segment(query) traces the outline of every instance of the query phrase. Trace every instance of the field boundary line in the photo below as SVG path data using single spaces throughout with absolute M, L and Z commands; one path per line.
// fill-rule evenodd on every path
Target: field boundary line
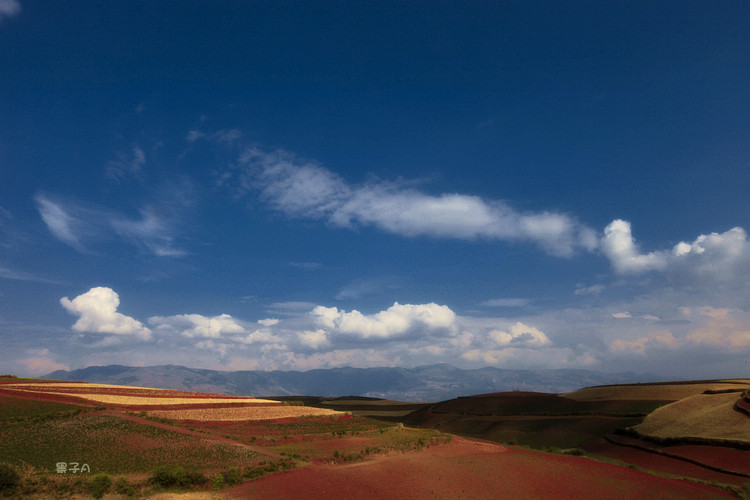
M 750 474 L 730 470 L 719 467 L 706 464 L 697 460 L 682 456 L 667 452 L 657 449 L 630 443 L 624 443 L 616 441 L 609 436 L 602 437 L 608 442 L 617 446 L 627 447 L 669 458 L 686 462 L 712 471 L 740 477 L 750 478 Z
M 104 410 L 95 412 L 96 415 L 106 415 L 120 418 L 134 422 L 180 433 L 200 437 L 225 444 L 241 447 L 260 454 L 278 459 L 284 458 L 281 454 L 256 446 L 252 446 L 242 442 L 227 438 L 209 431 L 202 432 L 192 431 L 181 426 L 152 421 L 146 418 L 139 417 L 115 410 Z

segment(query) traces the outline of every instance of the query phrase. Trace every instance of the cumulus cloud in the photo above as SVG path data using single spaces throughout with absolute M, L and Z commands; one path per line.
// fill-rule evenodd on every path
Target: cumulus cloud
M 242 326 L 228 314 L 223 314 L 212 317 L 208 317 L 197 314 L 183 314 L 165 317 L 163 316 L 154 316 L 148 319 L 148 323 L 154 327 L 159 333 L 170 334 L 176 332 L 186 337 L 217 338 L 228 334 L 232 335 L 245 333 L 246 329 Z
M 612 221 L 605 229 L 601 245 L 602 250 L 611 262 L 616 272 L 623 274 L 632 273 L 637 273 L 652 270 L 663 270 L 667 265 L 667 252 L 653 252 L 646 254 L 640 254 L 631 231 L 631 223 L 620 219 Z
M 454 327 L 456 315 L 449 307 L 433 303 L 416 305 L 408 304 L 401 305 L 397 302 L 386 310 L 372 315 L 365 315 L 355 309 L 349 312 L 333 307 L 318 306 L 313 309 L 310 315 L 321 328 L 336 334 L 363 339 L 384 339 L 404 337 L 417 332 L 423 335 L 449 330 Z
M 423 236 L 462 239 L 486 238 L 507 241 L 527 241 L 537 244 L 550 254 L 568 256 L 581 248 L 593 250 L 597 245 L 595 232 L 568 215 L 552 212 L 520 212 L 501 201 L 454 193 L 431 195 L 393 183 L 372 181 L 360 186 L 351 185 L 334 173 L 313 162 L 302 161 L 286 151 L 267 152 L 257 148 L 249 148 L 240 156 L 240 163 L 244 168 L 240 175 L 240 184 L 244 190 L 260 190 L 261 199 L 288 216 L 318 219 L 340 227 L 373 226 L 385 231 L 405 236 Z
M 600 247 L 618 274 L 635 274 L 651 271 L 667 271 L 672 279 L 679 282 L 689 279 L 720 281 L 729 281 L 738 278 L 738 270 L 745 276 L 750 270 L 750 241 L 744 229 L 736 227 L 722 233 L 713 233 L 698 236 L 692 243 L 680 242 L 670 250 L 663 250 L 641 253 L 632 235 L 630 222 L 618 219 L 611 222 L 605 229 Z
M 466 360 L 492 366 L 547 368 L 577 366 L 581 364 L 594 364 L 595 360 L 588 358 L 582 358 L 578 356 L 569 348 L 552 348 L 541 350 L 512 347 L 502 349 L 473 349 L 463 353 L 462 358 Z
M 317 349 L 324 345 L 328 343 L 328 338 L 325 330 L 321 329 L 319 329 L 312 331 L 306 330 L 297 334 L 300 342 L 304 345 L 313 349 Z
M 530 346 L 542 346 L 550 343 L 549 339 L 543 332 L 536 328 L 524 324 L 520 322 L 517 322 L 511 326 L 508 332 L 500 330 L 494 330 L 489 333 L 489 337 L 497 344 L 503 346 L 513 344 L 515 345 L 522 344 Z
M 4 19 L 14 17 L 20 14 L 21 10 L 21 3 L 17 0 L 0 0 L 0 24 Z
M 80 317 L 71 329 L 78 332 L 111 334 L 136 337 L 141 340 L 147 340 L 151 338 L 151 330 L 143 325 L 140 321 L 117 312 L 120 302 L 118 294 L 109 287 L 95 287 L 71 300 L 66 297 L 60 298 L 60 303 L 69 313 Z

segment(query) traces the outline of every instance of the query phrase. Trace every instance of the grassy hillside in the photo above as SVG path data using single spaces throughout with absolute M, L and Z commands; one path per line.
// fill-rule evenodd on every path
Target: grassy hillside
M 709 391 L 741 391 L 750 389 L 750 380 L 736 380 L 664 383 L 657 383 L 590 387 L 562 395 L 568 398 L 580 401 L 625 400 L 652 400 L 675 401 Z
M 675 438 L 694 437 L 708 439 L 733 440 L 750 443 L 750 416 L 733 408 L 743 395 L 736 393 L 720 393 L 718 394 L 700 394 L 686 398 L 658 409 L 647 416 L 641 424 L 636 426 L 635 430 L 643 435 L 661 438 Z

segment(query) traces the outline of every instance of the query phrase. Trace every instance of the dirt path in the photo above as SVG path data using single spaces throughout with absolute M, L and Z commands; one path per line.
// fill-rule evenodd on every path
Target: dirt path
M 278 459 L 283 458 L 280 454 L 262 447 L 253 446 L 210 432 L 203 432 L 193 431 L 184 427 L 167 424 L 128 414 L 122 411 L 114 410 L 105 410 L 90 412 L 93 415 L 101 415 L 112 416 L 138 423 L 176 432 L 200 437 L 225 444 L 242 447 L 243 448 L 260 454 Z
M 318 499 L 461 498 L 484 499 L 505 498 L 566 499 L 593 498 L 626 499 L 638 498 L 697 499 L 734 498 L 730 493 L 715 488 L 679 480 L 662 478 L 645 473 L 580 457 L 553 455 L 505 447 L 491 443 L 454 436 L 452 443 L 431 447 L 416 453 L 384 455 L 369 461 L 348 465 L 315 465 L 271 475 L 222 492 L 233 498 Z

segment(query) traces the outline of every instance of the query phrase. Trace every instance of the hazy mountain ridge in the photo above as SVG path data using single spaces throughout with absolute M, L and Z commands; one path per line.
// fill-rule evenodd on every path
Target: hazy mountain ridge
M 65 380 L 76 380 L 99 383 L 211 392 L 234 395 L 263 396 L 305 395 L 326 396 L 356 395 L 411 401 L 436 401 L 476 394 L 517 390 L 554 393 L 566 392 L 589 386 L 622 383 L 644 382 L 654 377 L 627 372 L 611 374 L 587 370 L 571 369 L 541 370 L 516 370 L 487 367 L 479 369 L 463 370 L 448 364 L 439 364 L 412 368 L 385 367 L 377 368 L 357 368 L 347 367 L 304 371 L 223 371 L 191 368 L 174 365 L 135 367 L 116 365 L 96 366 L 70 371 L 61 370 L 50 373 L 42 378 Z

